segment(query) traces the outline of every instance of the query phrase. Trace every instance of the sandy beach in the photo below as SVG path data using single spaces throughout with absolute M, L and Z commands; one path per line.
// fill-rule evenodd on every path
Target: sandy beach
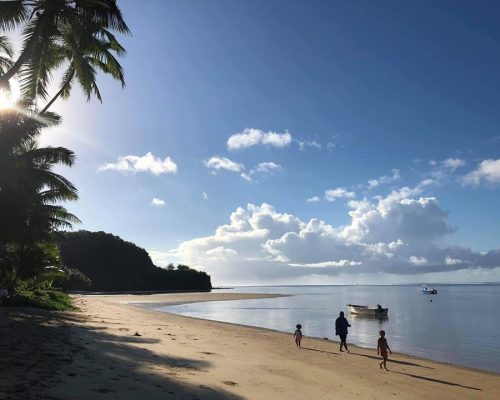
M 337 342 L 304 337 L 302 349 L 295 349 L 292 335 L 268 330 L 183 317 L 149 310 L 132 304 L 156 302 L 175 304 L 197 301 L 228 300 L 263 297 L 268 295 L 214 293 L 74 296 L 80 312 L 56 313 L 30 309 L 0 308 L 0 326 L 2 362 L 0 366 L 0 399 L 271 399 L 500 399 L 500 375 L 477 371 L 394 353 L 388 365 L 390 372 L 379 370 L 376 351 L 351 346 L 351 354 L 339 353 Z

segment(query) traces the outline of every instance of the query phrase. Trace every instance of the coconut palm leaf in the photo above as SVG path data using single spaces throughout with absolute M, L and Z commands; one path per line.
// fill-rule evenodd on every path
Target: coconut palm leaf
M 26 21 L 29 17 L 30 13 L 29 8 L 26 2 L 20 1 L 0 1 L 0 30 L 12 30 L 14 29 Z

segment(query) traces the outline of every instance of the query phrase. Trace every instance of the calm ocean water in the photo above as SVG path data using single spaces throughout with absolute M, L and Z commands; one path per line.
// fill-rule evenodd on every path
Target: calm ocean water
M 292 333 L 296 324 L 301 322 L 305 336 L 334 339 L 334 321 L 340 310 L 344 311 L 352 326 L 349 331 L 348 342 L 364 347 L 375 348 L 379 329 L 385 329 L 391 347 L 394 351 L 450 363 L 492 371 L 500 372 L 500 285 L 435 285 L 439 295 L 424 295 L 420 286 L 308 286 L 244 287 L 222 290 L 227 292 L 264 293 L 278 293 L 292 296 L 269 299 L 212 302 L 163 307 L 157 309 L 187 316 L 268 328 Z M 380 304 L 389 308 L 389 317 L 383 320 L 349 315 L 347 303 L 373 305 Z

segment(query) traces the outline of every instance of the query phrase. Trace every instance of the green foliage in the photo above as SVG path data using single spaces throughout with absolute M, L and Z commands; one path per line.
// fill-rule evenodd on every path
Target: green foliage
M 146 251 L 132 243 L 127 242 L 116 236 L 102 232 L 79 231 L 55 234 L 61 251 L 62 258 L 66 264 L 77 268 L 90 278 L 92 282 L 90 289 L 96 291 L 102 291 L 181 290 L 211 290 L 210 276 L 203 272 L 197 271 L 181 264 L 176 269 L 172 264 L 165 269 L 155 266 Z
M 47 90 L 52 78 L 52 72 L 63 66 L 67 69 L 62 78 L 60 89 L 42 111 L 42 115 L 59 96 L 68 97 L 75 79 L 78 82 L 89 100 L 93 94 L 101 101 L 101 95 L 96 83 L 96 72 L 100 71 L 110 75 L 124 85 L 123 69 L 115 57 L 125 55 L 125 51 L 111 31 L 116 31 L 123 34 L 130 34 L 115 0 L 18 0 L 18 1 L 0 1 L 0 30 L 10 30 L 22 27 L 23 43 L 19 58 L 13 63 L 4 67 L 4 73 L 0 75 L 0 86 L 7 87 L 9 80 L 17 73 L 19 77 L 23 96 L 31 100 L 48 98 Z M 0 53 L 2 48 L 0 40 Z
M 70 228 L 78 219 L 57 202 L 77 199 L 77 190 L 66 178 L 53 172 L 54 166 L 60 164 L 71 166 L 74 161 L 74 154 L 69 150 L 62 148 L 45 147 L 41 148 L 35 143 L 43 127 L 56 124 L 59 118 L 52 114 L 41 120 L 27 102 L 21 102 L 19 108 L 2 112 L 0 119 L 0 204 L 0 246 L 0 283 L 12 290 L 19 281 L 31 282 L 35 288 L 43 277 L 46 266 L 61 266 L 57 247 L 53 244 L 51 234 L 55 230 L 61 228 Z
M 84 274 L 79 270 L 75 268 L 65 268 L 61 270 L 58 270 L 58 274 L 54 278 L 51 285 L 56 288 L 64 289 L 64 291 L 87 290 L 91 288 L 92 281 Z
M 9 297 L 4 305 L 10 306 L 25 307 L 35 307 L 49 310 L 64 311 L 72 311 L 77 309 L 72 303 L 70 296 L 62 292 L 54 290 L 42 290 L 38 289 L 33 291 L 25 289 L 17 289 L 13 296 Z

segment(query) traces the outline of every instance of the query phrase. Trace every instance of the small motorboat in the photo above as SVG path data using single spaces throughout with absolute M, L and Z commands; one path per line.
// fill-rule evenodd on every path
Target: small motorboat
M 380 305 L 373 307 L 361 305 L 348 304 L 348 307 L 351 314 L 376 317 L 386 317 L 388 314 L 388 308 L 384 308 Z
M 425 287 L 423 287 L 422 289 L 422 293 L 431 295 L 438 294 L 437 290 L 433 288 Z

